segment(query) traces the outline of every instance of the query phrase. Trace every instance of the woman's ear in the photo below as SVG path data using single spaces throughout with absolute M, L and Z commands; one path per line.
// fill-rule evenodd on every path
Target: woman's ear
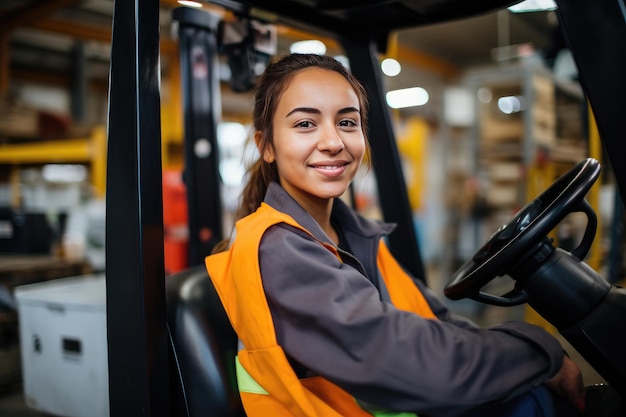
M 262 138 L 262 132 L 257 130 L 254 133 L 254 137 L 255 145 L 259 151 L 260 153 L 260 146 Z
M 266 147 L 265 149 L 261 149 L 262 137 L 262 131 L 256 131 L 254 135 L 255 145 L 256 143 L 257 148 L 263 159 L 267 163 L 272 163 L 275 159 L 273 149 L 271 145 Z
M 274 153 L 272 147 L 270 146 L 264 151 L 263 155 L 263 159 L 266 163 L 270 164 L 274 162 L 275 160 Z

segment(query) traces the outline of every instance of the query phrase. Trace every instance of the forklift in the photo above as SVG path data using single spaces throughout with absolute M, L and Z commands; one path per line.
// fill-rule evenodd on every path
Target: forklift
M 222 44 L 220 19 L 187 10 L 178 10 L 173 18 L 179 22 L 185 98 L 185 179 L 189 209 L 189 269 L 166 278 L 164 268 L 160 118 L 159 9 L 158 0 L 115 1 L 112 40 L 109 97 L 106 216 L 106 282 L 110 416 L 244 416 L 229 362 L 236 350 L 237 341 L 201 262 L 222 235 L 216 127 L 218 113 L 216 75 L 211 72 Z M 626 347 L 626 296 L 622 289 L 605 281 L 582 261 L 595 234 L 595 215 L 585 200 L 585 195 L 600 173 L 600 162 L 589 158 L 581 162 L 518 212 L 511 222 L 498 230 L 481 249 L 450 278 L 444 293 L 452 299 L 470 298 L 496 305 L 530 304 L 559 330 L 610 384 L 589 391 L 588 395 L 599 407 L 595 416 L 624 415 L 623 398 L 626 394 L 626 362 L 620 358 Z M 367 88 L 370 104 L 370 132 L 372 152 L 377 161 L 376 177 L 383 218 L 399 225 L 388 241 L 392 253 L 415 277 L 425 276 L 389 112 L 385 104 L 378 55 L 386 51 L 390 33 L 396 30 L 465 18 L 511 6 L 511 0 L 462 1 L 456 0 L 213 0 L 209 2 L 234 13 L 248 30 L 254 30 L 253 20 L 265 24 L 281 23 L 333 36 L 345 50 L 353 73 Z M 559 22 L 578 69 L 580 81 L 596 120 L 602 142 L 610 161 L 622 200 L 626 198 L 625 127 L 620 114 L 626 106 L 626 52 L 626 10 L 622 1 L 600 0 L 592 2 L 557 0 Z M 584 212 L 589 222 L 582 243 L 570 253 L 554 247 L 547 235 L 569 212 Z M 243 36 L 240 42 L 230 43 L 230 64 L 238 69 L 244 89 L 252 66 L 261 54 L 249 37 Z M 489 294 L 482 289 L 493 279 L 507 273 L 517 281 L 514 289 L 505 294 Z M 193 60 L 204 60 L 210 76 L 197 80 L 190 73 Z M 573 277 L 565 283 L 553 278 L 564 271 Z M 209 142 L 203 153 L 195 146 L 200 139 Z

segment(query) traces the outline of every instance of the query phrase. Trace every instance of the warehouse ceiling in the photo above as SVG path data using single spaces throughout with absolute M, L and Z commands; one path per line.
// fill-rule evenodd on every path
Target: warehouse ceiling
M 79 52 L 88 60 L 88 78 L 107 84 L 113 0 L 1 0 L 0 5 L 0 38 L 3 42 L 2 53 L 9 56 L 9 81 L 33 78 L 61 82 L 72 77 L 75 58 Z M 391 88 L 408 86 L 421 76 L 425 84 L 432 75 L 448 80 L 458 76 L 465 70 L 476 66 L 495 65 L 497 53 L 500 57 L 531 49 L 542 55 L 549 55 L 551 47 L 560 41 L 554 34 L 559 32 L 553 12 L 514 14 L 504 9 L 468 18 L 403 30 L 393 33 L 388 54 L 397 58 L 407 70 L 389 82 Z M 161 27 L 162 51 L 172 49 L 175 42 L 171 35 L 171 10 L 179 6 L 175 0 L 161 0 Z M 314 35 L 306 30 L 280 26 L 279 31 L 279 53 L 287 52 L 289 44 L 295 40 L 305 39 Z M 211 12 L 222 13 L 223 9 L 207 3 L 205 7 Z

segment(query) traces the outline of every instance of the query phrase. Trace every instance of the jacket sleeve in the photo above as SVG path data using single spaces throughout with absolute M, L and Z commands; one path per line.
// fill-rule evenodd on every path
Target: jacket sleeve
M 453 416 L 481 404 L 502 400 L 528 390 L 552 377 L 562 365 L 563 351 L 558 341 L 543 329 L 526 323 L 511 322 L 483 330 L 464 321 L 431 320 L 397 309 L 391 304 L 382 302 L 375 286 L 355 269 L 339 261 L 334 255 L 307 236 L 284 224 L 269 229 L 264 236 L 259 251 L 262 280 L 275 325 L 278 341 L 288 355 L 313 372 L 323 376 L 340 386 L 360 400 L 391 410 L 411 411 L 436 416 Z
M 436 296 L 431 289 L 427 287 L 423 281 L 415 279 L 413 279 L 416 285 L 420 290 L 424 296 L 436 317 L 439 319 L 452 323 L 460 327 L 470 329 L 479 327 L 479 326 L 469 319 L 453 312 L 440 300 Z

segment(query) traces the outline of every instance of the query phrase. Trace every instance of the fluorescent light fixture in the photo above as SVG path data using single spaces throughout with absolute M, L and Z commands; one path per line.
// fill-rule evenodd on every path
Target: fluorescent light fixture
M 517 4 L 509 7 L 508 6 L 508 10 L 515 13 L 534 12 L 539 11 L 548 11 L 557 9 L 557 6 L 554 0 L 525 0 Z
M 418 87 L 409 88 L 389 91 L 386 95 L 386 102 L 390 107 L 395 109 L 418 106 L 426 104 L 429 100 L 429 94 L 424 88 Z
M 196 8 L 202 8 L 202 3 L 196 1 L 186 0 L 178 0 L 177 2 L 182 5 L 184 6 Z
M 326 52 L 326 47 L 324 43 L 318 40 L 306 40 L 302 41 L 294 42 L 290 47 L 290 52 L 303 54 L 308 53 L 320 55 L 324 55 Z
M 497 104 L 500 111 L 505 114 L 511 114 L 519 112 L 525 109 L 525 101 L 523 97 L 519 96 L 505 96 L 499 98 Z
M 392 58 L 385 58 L 381 63 L 381 69 L 384 74 L 391 77 L 396 76 L 401 72 L 401 67 L 400 63 L 396 60 Z
M 345 68 L 350 69 L 350 63 L 348 58 L 344 55 L 338 55 L 334 57 L 337 61 L 341 63 Z

